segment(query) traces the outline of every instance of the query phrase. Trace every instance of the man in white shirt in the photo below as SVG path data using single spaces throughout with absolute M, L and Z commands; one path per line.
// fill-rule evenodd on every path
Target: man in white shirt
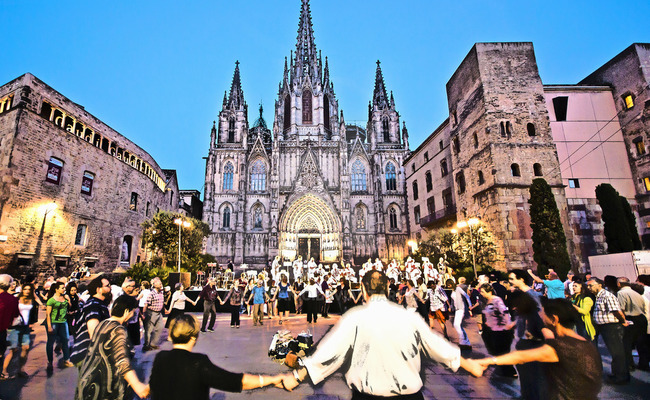
M 423 399 L 421 391 L 423 384 L 421 376 L 421 359 L 423 355 L 446 366 L 455 372 L 460 366 L 476 376 L 480 376 L 482 372 L 481 367 L 473 360 L 462 358 L 458 347 L 450 343 L 437 333 L 432 331 L 420 316 L 388 301 L 388 279 L 384 273 L 377 271 L 371 271 L 364 276 L 362 290 L 368 304 L 350 309 L 331 331 L 322 339 L 313 355 L 301 362 L 303 366 L 284 378 L 283 383 L 287 390 L 291 390 L 309 375 L 313 384 L 317 384 L 345 364 L 350 366 L 344 374 L 348 385 L 352 390 L 352 399 L 365 398 L 370 395 L 396 398 Z

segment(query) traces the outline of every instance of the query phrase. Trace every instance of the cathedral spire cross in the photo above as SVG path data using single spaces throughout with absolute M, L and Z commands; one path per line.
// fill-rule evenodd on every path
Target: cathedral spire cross
M 240 62 L 237 60 L 230 91 L 227 103 L 227 105 L 235 108 L 239 108 L 244 106 L 245 104 L 243 91 L 241 85 L 241 80 L 239 66 Z
M 315 44 L 313 28 L 310 9 L 309 0 L 302 0 L 301 14 L 299 21 L 298 34 L 296 47 L 295 68 L 292 73 L 299 77 L 306 75 L 316 77 L 318 72 L 317 52 Z
M 388 107 L 388 98 L 383 76 L 379 60 L 377 60 L 377 64 L 375 84 L 373 96 L 373 105 L 378 108 L 381 109 Z

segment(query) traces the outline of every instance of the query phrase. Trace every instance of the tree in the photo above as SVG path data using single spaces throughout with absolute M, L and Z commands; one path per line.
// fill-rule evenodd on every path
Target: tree
M 195 272 L 206 265 L 203 263 L 205 256 L 201 255 L 203 239 L 208 235 L 209 231 L 208 225 L 196 219 L 186 217 L 178 213 L 173 213 L 160 211 L 151 219 L 146 221 L 142 224 L 143 228 L 143 239 L 145 246 L 155 254 L 161 256 L 161 267 L 166 268 L 171 260 L 173 266 L 178 262 L 178 234 L 179 226 L 173 223 L 176 218 L 181 218 L 190 222 L 191 226 L 186 228 L 182 227 L 181 238 L 181 267 L 186 271 Z
M 602 184 L 597 186 L 595 192 L 602 211 L 602 219 L 604 223 L 604 232 L 608 248 L 608 253 L 612 254 L 631 251 L 635 249 L 633 239 L 630 230 L 630 223 L 627 216 L 619 194 L 610 184 Z M 634 226 L 634 231 L 636 236 L 636 226 Z
M 633 246 L 634 250 L 642 250 L 642 245 L 639 236 L 635 217 L 633 213 L 630 205 L 628 201 L 624 196 L 620 196 L 621 205 L 622 205 L 628 227 L 632 241 Z
M 530 199 L 529 199 L 533 246 L 533 257 L 538 266 L 537 273 L 542 276 L 548 273 L 549 268 L 553 268 L 563 278 L 571 267 L 564 230 L 555 198 L 548 183 L 542 178 L 535 178 L 530 187 Z

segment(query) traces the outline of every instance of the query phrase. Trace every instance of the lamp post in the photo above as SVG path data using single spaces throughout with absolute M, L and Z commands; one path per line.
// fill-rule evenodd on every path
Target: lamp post
M 467 221 L 460 221 L 456 223 L 457 228 L 461 229 L 467 227 L 469 231 L 470 237 L 470 242 L 472 257 L 472 262 L 474 274 L 475 279 L 477 279 L 477 274 L 475 256 L 475 252 L 473 240 L 473 232 L 472 227 L 479 224 L 480 220 L 477 218 L 471 218 Z
M 174 221 L 174 224 L 178 225 L 179 229 L 178 246 L 178 273 L 182 272 L 181 271 L 181 228 L 183 227 L 187 228 L 191 226 L 191 223 L 180 218 L 176 218 Z

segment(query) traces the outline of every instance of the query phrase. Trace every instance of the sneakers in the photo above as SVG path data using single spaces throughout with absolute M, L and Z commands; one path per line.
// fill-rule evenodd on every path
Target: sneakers
M 62 364 L 64 368 L 68 367 L 72 367 L 76 366 L 69 360 L 67 360 L 62 363 L 64 364 Z
M 235 328 L 235 325 L 232 325 L 229 327 L 234 328 Z
M 52 373 L 53 371 L 53 367 L 52 363 L 48 363 L 46 369 L 47 373 Z
M 239 329 L 240 327 L 240 325 L 236 325 L 236 328 Z
M 212 328 L 210 328 L 206 331 L 210 332 L 214 332 L 214 329 Z

